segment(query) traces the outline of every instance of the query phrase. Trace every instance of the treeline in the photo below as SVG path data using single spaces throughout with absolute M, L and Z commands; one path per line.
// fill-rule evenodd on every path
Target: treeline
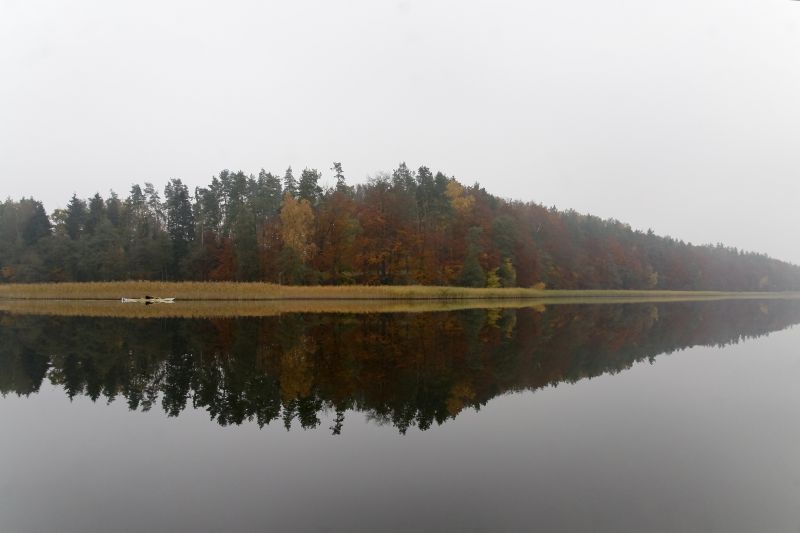
M 323 190 L 320 171 L 305 168 L 296 178 L 290 166 L 282 176 L 261 170 L 257 176 L 225 170 L 192 192 L 180 179 L 171 179 L 162 192 L 149 183 L 133 186 L 125 199 L 115 194 L 82 199 L 74 195 L 65 208 L 47 214 L 41 202 L 31 198 L 0 203 L 0 282 L 151 280 L 246 281 L 260 280 L 286 284 L 419 284 L 488 287 L 537 286 L 558 289 L 780 290 L 800 290 L 800 266 L 722 246 L 697 246 L 649 232 L 633 231 L 626 223 L 494 197 L 477 184 L 467 187 L 440 172 L 434 174 L 425 166 L 413 171 L 403 163 L 390 174 L 382 174 L 354 187 L 347 184 L 340 163 L 333 163 L 333 186 Z
M 315 314 L 288 314 L 275 317 L 227 319 L 139 319 L 33 316 L 0 313 L 0 394 L 34 395 L 45 384 L 62 389 L 71 398 L 83 394 L 96 401 L 124 401 L 131 410 L 161 409 L 171 417 L 188 409 L 203 409 L 220 425 L 235 425 L 250 421 L 262 426 L 273 423 L 311 428 L 319 426 L 325 413 L 333 419 L 332 432 L 341 432 L 346 413 L 356 411 L 404 431 L 414 426 L 424 430 L 455 417 L 465 409 L 478 409 L 493 398 L 511 391 L 533 390 L 624 370 L 641 361 L 653 361 L 660 354 L 698 345 L 720 346 L 777 331 L 800 322 L 800 303 L 796 300 L 746 301 L 609 305 L 557 305 L 542 311 L 534 309 L 473 310 L 445 313 L 399 313 L 347 315 Z

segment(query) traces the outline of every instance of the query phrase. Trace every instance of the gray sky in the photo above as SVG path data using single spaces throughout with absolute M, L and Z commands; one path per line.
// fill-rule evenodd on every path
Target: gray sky
M 73 192 L 83 197 L 114 189 L 125 197 L 132 182 L 151 181 L 161 187 L 173 176 L 192 186 L 205 184 L 221 169 L 282 172 L 288 166 L 321 168 L 329 180 L 331 161 L 342 161 L 351 183 L 406 161 L 412 168 L 424 164 L 470 183 L 478 181 L 494 194 L 611 217 L 695 243 L 720 242 L 800 263 L 800 2 L 785 0 L 612 0 L 452 2 L 430 1 L 154 2 L 0 0 L 0 194 L 5 197 L 35 196 L 50 210 L 64 205 Z

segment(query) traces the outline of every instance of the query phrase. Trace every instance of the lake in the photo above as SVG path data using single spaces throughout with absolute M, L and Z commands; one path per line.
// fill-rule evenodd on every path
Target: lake
M 147 317 L 147 307 L 139 318 L 0 312 L 0 532 L 277 531 L 643 531 L 800 532 L 800 385 L 800 299 L 612 304 L 575 304 L 428 312 L 290 313 L 261 316 L 204 318 Z

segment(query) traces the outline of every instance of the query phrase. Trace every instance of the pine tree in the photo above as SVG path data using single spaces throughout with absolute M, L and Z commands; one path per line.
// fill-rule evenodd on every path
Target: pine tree
M 332 168 L 336 182 L 335 190 L 340 193 L 352 196 L 353 192 L 353 188 L 346 184 L 346 179 L 344 175 L 341 162 L 334 162 Z
M 278 177 L 262 169 L 259 173 L 257 182 L 255 182 L 255 189 L 250 195 L 254 213 L 258 221 L 261 222 L 276 215 L 279 211 L 282 197 L 282 188 L 281 183 Z
M 283 180 L 283 187 L 284 193 L 289 193 L 292 197 L 297 198 L 298 192 L 298 187 L 297 182 L 293 175 L 292 168 L 293 167 L 289 166 L 286 171 Z
M 298 190 L 299 199 L 308 201 L 313 206 L 317 206 L 321 198 L 322 190 L 318 183 L 321 176 L 318 170 L 305 168 L 302 172 L 299 183 Z
M 31 199 L 27 199 L 23 198 L 19 203 L 19 207 L 21 212 L 21 237 L 24 244 L 28 245 L 32 245 L 42 239 L 51 235 L 51 224 L 47 215 L 41 202 Z
M 416 187 L 416 180 L 413 171 L 409 170 L 405 162 L 401 162 L 396 170 L 394 170 L 392 174 L 392 183 L 393 187 L 410 192 L 414 192 Z
M 66 211 L 65 225 L 67 233 L 72 240 L 77 240 L 83 232 L 87 217 L 87 210 L 86 203 L 74 194 L 67 206 Z
M 172 179 L 165 188 L 165 203 L 167 222 L 167 229 L 172 245 L 172 254 L 171 269 L 173 273 L 178 274 L 182 272 L 182 265 L 189 252 L 190 244 L 193 240 L 195 235 L 195 226 L 194 215 L 187 186 L 179 179 Z
M 86 234 L 94 235 L 96 228 L 101 222 L 107 218 L 105 201 L 98 192 L 89 200 L 88 212 L 85 225 Z

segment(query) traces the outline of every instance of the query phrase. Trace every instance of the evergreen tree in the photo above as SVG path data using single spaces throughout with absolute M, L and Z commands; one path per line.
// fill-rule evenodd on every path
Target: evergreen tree
M 104 220 L 107 218 L 105 202 L 98 192 L 89 200 L 88 213 L 86 219 L 85 228 L 87 235 L 94 235 L 96 227 Z
M 182 265 L 188 254 L 190 245 L 195 235 L 195 226 L 194 215 L 187 186 L 179 179 L 172 179 L 165 188 L 165 203 L 167 222 L 167 229 L 172 245 L 172 272 L 178 274 L 182 272 Z
M 434 203 L 435 189 L 433 176 L 430 170 L 426 166 L 421 166 L 417 172 L 417 180 L 416 195 L 418 207 L 417 211 L 423 221 L 427 220 L 429 214 Z
M 479 255 L 481 251 L 480 242 L 481 228 L 477 227 L 471 227 L 468 233 L 468 247 L 466 255 L 459 280 L 460 285 L 468 287 L 484 287 L 486 283 L 486 276 L 479 262 Z
M 235 263 L 236 267 L 236 277 L 238 281 L 256 281 L 260 276 L 260 269 L 258 253 L 258 245 L 256 235 L 256 226 L 253 214 L 248 210 L 243 210 L 238 213 L 235 225 L 234 238 Z
M 72 240 L 77 240 L 83 231 L 86 223 L 88 213 L 85 201 L 78 198 L 74 193 L 71 199 L 67 206 L 66 210 L 65 227 L 67 233 Z
M 41 202 L 31 199 L 27 199 L 23 198 L 19 203 L 21 215 L 20 225 L 22 242 L 27 245 L 32 245 L 36 243 L 40 240 L 51 235 L 51 224 L 47 215 Z
M 276 215 L 279 211 L 282 198 L 282 188 L 281 183 L 278 177 L 262 169 L 258 174 L 258 179 L 254 184 L 253 189 L 250 194 L 251 202 L 254 214 L 257 220 L 263 223 L 267 219 Z
M 220 206 L 220 199 L 218 193 L 218 188 L 213 186 L 213 181 L 212 186 L 208 188 L 197 188 L 195 191 L 195 197 L 194 214 L 201 238 L 201 245 L 206 232 L 217 232 L 221 229 L 222 214 Z
M 85 277 L 91 280 L 108 281 L 124 279 L 126 263 L 124 246 L 119 234 L 107 218 L 103 216 L 95 227 L 92 234 L 86 242 L 85 255 L 79 262 L 83 265 L 80 269 Z
M 334 171 L 334 177 L 336 181 L 335 190 L 340 193 L 352 196 L 353 192 L 353 188 L 346 184 L 346 179 L 343 172 L 342 163 L 340 162 L 334 162 L 332 168 L 330 169 Z
M 416 188 L 416 180 L 413 171 L 409 170 L 405 162 L 401 162 L 396 170 L 394 170 L 392 174 L 392 186 L 398 189 L 410 192 L 414 192 Z
M 164 226 L 165 218 L 159 193 L 152 183 L 146 182 L 144 192 L 147 211 L 147 215 L 151 230 L 157 233 L 161 232 Z
M 125 201 L 128 232 L 133 236 L 149 234 L 149 230 L 147 218 L 147 209 L 146 198 L 141 188 L 138 184 L 134 184 L 131 188 L 128 198 Z
M 283 189 L 284 193 L 289 193 L 292 197 L 297 198 L 298 194 L 298 185 L 296 180 L 293 175 L 292 168 L 293 167 L 289 166 L 286 171 L 283 180 Z
M 226 199 L 223 203 L 225 206 L 223 228 L 223 235 L 227 237 L 234 237 L 234 227 L 237 221 L 239 214 L 246 208 L 248 201 L 248 177 L 241 171 L 234 173 L 228 173 L 225 180 L 221 180 L 223 184 L 223 189 Z
M 109 198 L 106 203 L 106 210 L 107 218 L 114 227 L 119 227 L 122 217 L 123 206 L 118 196 L 114 191 L 111 191 Z
M 305 168 L 302 172 L 299 183 L 298 190 L 299 199 L 308 201 L 313 206 L 318 205 L 322 194 L 322 190 L 318 183 L 321 176 L 318 170 Z
M 278 214 L 283 196 L 283 192 L 281 182 L 278 176 L 268 173 L 264 181 L 263 188 L 265 189 L 267 201 L 266 206 L 266 217 L 273 217 Z

